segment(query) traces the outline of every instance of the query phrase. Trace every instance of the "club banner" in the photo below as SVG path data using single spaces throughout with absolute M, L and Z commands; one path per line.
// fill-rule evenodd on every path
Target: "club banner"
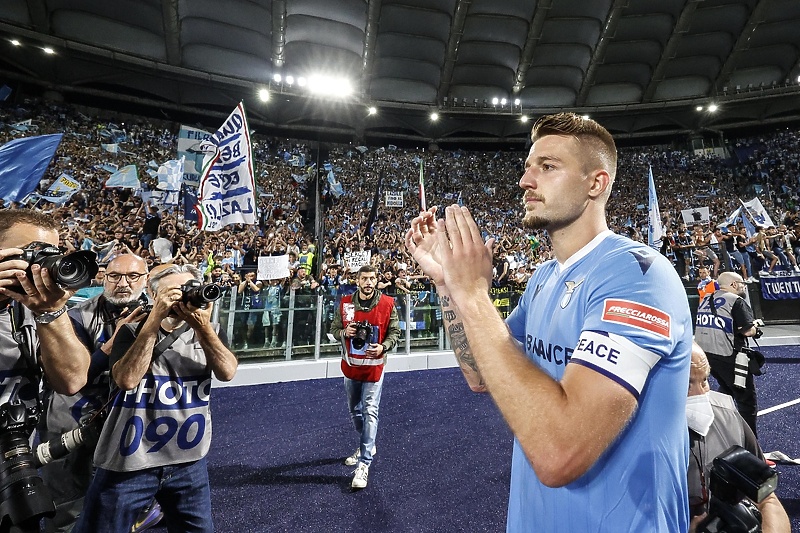
M 199 185 L 200 173 L 202 167 L 204 155 L 200 147 L 202 142 L 211 138 L 210 132 L 189 126 L 182 125 L 180 129 L 177 144 L 177 159 L 184 157 L 184 183 L 196 187 Z
M 59 204 L 66 202 L 74 193 L 81 189 L 82 184 L 71 176 L 63 172 L 50 186 L 44 195 L 39 196 L 44 200 Z
M 242 223 L 251 225 L 257 223 L 254 176 L 250 135 L 243 104 L 241 101 L 218 131 L 200 145 L 205 154 L 200 181 L 199 193 L 198 228 L 207 231 L 217 231 L 230 224 Z
M 760 278 L 762 297 L 766 300 L 800 299 L 800 275 L 783 275 L 769 276 L 762 274 Z

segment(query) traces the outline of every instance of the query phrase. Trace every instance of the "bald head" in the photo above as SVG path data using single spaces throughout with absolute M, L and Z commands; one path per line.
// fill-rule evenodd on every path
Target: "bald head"
M 109 302 L 120 307 L 130 307 L 136 304 L 144 291 L 148 280 L 146 260 L 134 254 L 120 254 L 107 264 L 106 274 L 103 284 L 104 289 L 103 294 Z
M 701 347 L 695 341 L 692 344 L 690 374 L 688 396 L 693 396 L 703 394 L 709 391 L 708 377 L 710 373 L 710 365 L 706 355 Z

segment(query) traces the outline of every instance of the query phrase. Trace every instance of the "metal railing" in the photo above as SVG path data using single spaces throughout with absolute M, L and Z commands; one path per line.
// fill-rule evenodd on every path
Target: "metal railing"
M 342 295 L 292 290 L 282 296 L 280 306 L 271 308 L 245 309 L 237 308 L 237 299 L 229 292 L 215 305 L 214 320 L 219 322 L 230 347 L 240 360 L 266 361 L 315 360 L 326 357 L 340 357 L 340 343 L 328 336 L 335 309 Z M 444 331 L 438 295 L 434 290 L 420 290 L 405 294 L 394 295 L 402 333 L 398 344 L 391 352 L 408 354 L 419 352 L 451 349 Z M 522 290 L 502 289 L 493 289 L 491 296 L 499 312 L 505 316 L 516 306 Z M 278 327 L 264 325 L 264 313 L 270 313 L 269 322 L 279 315 Z

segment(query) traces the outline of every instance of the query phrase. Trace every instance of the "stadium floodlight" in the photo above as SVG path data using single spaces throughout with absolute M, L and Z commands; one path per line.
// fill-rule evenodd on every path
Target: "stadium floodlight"
M 371 105 L 368 109 L 368 114 L 370 115 L 374 115 L 378 112 L 377 111 L 376 107 L 372 106 Z
M 524 115 L 523 114 L 520 118 L 520 120 L 522 123 L 526 123 L 528 120 L 528 116 Z
M 703 110 L 703 106 L 698 105 L 697 107 L 696 105 L 696 111 L 700 112 L 701 111 Z
M 800 76 L 798 76 L 797 81 L 799 84 L 800 82 Z
M 55 50 L 53 48 L 49 47 L 45 47 L 42 49 L 44 53 L 50 55 L 55 54 Z
M 715 104 L 710 104 L 708 107 L 708 111 L 714 113 L 712 112 L 716 112 L 718 110 L 718 106 Z
M 521 100 L 518 98 L 514 100 L 514 105 L 519 106 L 521 104 Z
M 294 77 L 290 75 L 287 75 L 285 80 L 287 85 L 293 85 L 294 83 Z
M 298 84 L 300 87 L 304 87 L 306 86 L 307 82 L 306 78 L 301 76 L 297 80 Z
M 21 46 L 21 42 L 20 41 L 16 39 L 13 39 L 9 42 L 14 46 Z
M 435 121 L 437 121 L 439 118 L 439 114 L 435 112 L 434 112 L 430 114 L 430 120 Z
M 498 104 L 499 100 L 497 97 L 493 97 L 491 101 L 492 105 L 496 106 Z
M 582 115 L 582 117 L 584 120 L 589 120 L 590 118 L 591 117 L 587 114 Z
M 273 78 L 274 82 L 279 83 L 281 82 L 282 78 L 281 74 L 277 73 L 276 72 L 273 76 Z
M 270 94 L 268 90 L 264 88 L 263 88 L 259 90 L 258 95 L 259 99 L 263 102 L 269 101 L 270 97 Z
M 505 106 L 507 102 L 508 101 L 504 98 L 503 97 L 500 101 L 500 105 L 503 106 Z
M 346 79 L 320 75 L 315 75 L 308 78 L 308 87 L 310 92 L 333 97 L 345 97 L 351 95 L 353 91 L 351 83 Z

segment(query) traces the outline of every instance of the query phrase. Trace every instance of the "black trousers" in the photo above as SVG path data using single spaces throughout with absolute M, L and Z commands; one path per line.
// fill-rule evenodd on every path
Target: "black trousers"
M 740 414 L 757 437 L 756 421 L 757 415 L 757 401 L 755 385 L 753 375 L 748 372 L 744 388 L 734 386 L 734 370 L 735 356 L 721 356 L 714 354 L 706 353 L 711 367 L 711 374 L 717 381 L 719 385 L 719 392 L 732 396 Z

